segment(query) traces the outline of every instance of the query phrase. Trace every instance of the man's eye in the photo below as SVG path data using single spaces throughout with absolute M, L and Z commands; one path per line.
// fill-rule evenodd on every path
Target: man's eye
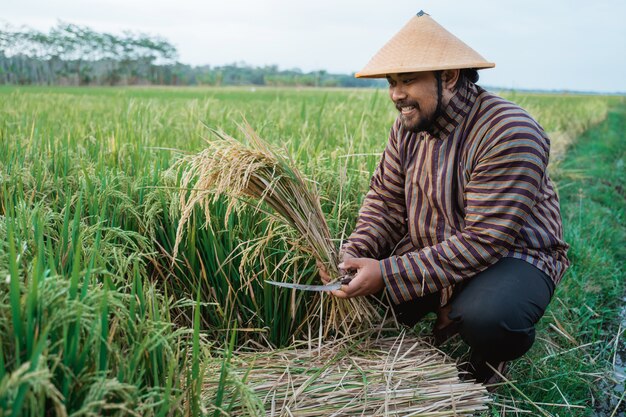
M 414 81 L 414 78 L 407 78 L 409 79 L 404 79 L 403 82 L 403 84 L 409 84 Z

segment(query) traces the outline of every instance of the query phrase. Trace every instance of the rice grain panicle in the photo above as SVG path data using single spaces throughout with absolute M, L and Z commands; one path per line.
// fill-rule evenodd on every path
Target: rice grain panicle
M 275 216 L 302 236 L 303 244 L 298 248 L 307 252 L 318 262 L 324 265 L 331 276 L 339 280 L 340 274 L 338 269 L 339 253 L 333 241 L 320 204 L 320 199 L 313 183 L 306 180 L 296 168 L 294 162 L 259 137 L 249 125 L 241 127 L 249 146 L 222 132 L 211 129 L 216 138 L 207 141 L 208 147 L 197 154 L 184 157 L 178 162 L 184 169 L 180 185 L 180 198 L 181 216 L 178 225 L 173 253 L 175 260 L 186 227 L 196 204 L 203 209 L 207 223 L 210 219 L 210 204 L 222 195 L 229 197 L 227 216 L 237 204 L 246 203 L 264 212 L 263 204 L 272 209 L 268 214 Z M 370 328 L 381 322 L 381 315 L 377 308 L 366 299 L 361 297 L 347 300 L 321 296 L 323 304 L 324 335 L 331 333 L 348 334 L 363 327 Z

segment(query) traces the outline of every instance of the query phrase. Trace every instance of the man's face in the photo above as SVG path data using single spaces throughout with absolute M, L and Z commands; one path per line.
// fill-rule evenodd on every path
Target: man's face
M 419 132 L 429 129 L 433 122 L 436 116 L 437 104 L 437 82 L 434 72 L 415 72 L 413 73 L 389 74 L 387 78 L 389 85 L 389 94 L 391 99 L 400 113 L 400 119 L 405 129 L 414 132 Z

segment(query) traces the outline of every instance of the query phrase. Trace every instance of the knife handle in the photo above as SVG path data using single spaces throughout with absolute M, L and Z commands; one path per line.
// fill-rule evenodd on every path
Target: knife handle
M 342 285 L 348 285 L 354 277 L 356 275 L 352 273 L 348 273 L 342 277 L 341 281 L 340 281 Z

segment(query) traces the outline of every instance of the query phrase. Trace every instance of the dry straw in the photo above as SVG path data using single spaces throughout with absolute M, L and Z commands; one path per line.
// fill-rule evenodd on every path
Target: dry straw
M 336 341 L 326 344 L 321 352 L 308 347 L 261 353 L 241 353 L 233 356 L 227 369 L 219 359 L 209 365 L 203 391 L 207 397 L 205 403 L 215 404 L 214 397 L 220 383 L 229 382 L 229 387 L 222 395 L 220 411 L 232 416 L 255 415 L 278 416 L 389 416 L 393 415 L 429 417 L 434 416 L 468 416 L 487 409 L 487 403 L 492 401 L 483 385 L 461 381 L 454 363 L 446 363 L 442 353 L 414 338 L 401 335 L 392 338 Z
M 213 131 L 215 139 L 208 141 L 208 147 L 197 154 L 186 157 L 181 161 L 184 171 L 181 182 L 180 205 L 182 211 L 173 252 L 175 258 L 186 226 L 196 204 L 202 208 L 209 222 L 211 203 L 221 195 L 230 197 L 228 213 L 242 201 L 276 217 L 296 231 L 303 242 L 297 244 L 298 248 L 307 252 L 317 261 L 323 264 L 332 276 L 339 278 L 337 266 L 339 259 L 338 251 L 330 236 L 330 232 L 321 208 L 319 196 L 312 182 L 306 180 L 295 167 L 293 161 L 261 139 L 249 126 L 241 127 L 249 146 L 221 132 Z M 348 334 L 362 327 L 370 328 L 381 320 L 378 310 L 364 298 L 341 300 L 334 297 L 323 297 L 324 334 L 332 331 Z

